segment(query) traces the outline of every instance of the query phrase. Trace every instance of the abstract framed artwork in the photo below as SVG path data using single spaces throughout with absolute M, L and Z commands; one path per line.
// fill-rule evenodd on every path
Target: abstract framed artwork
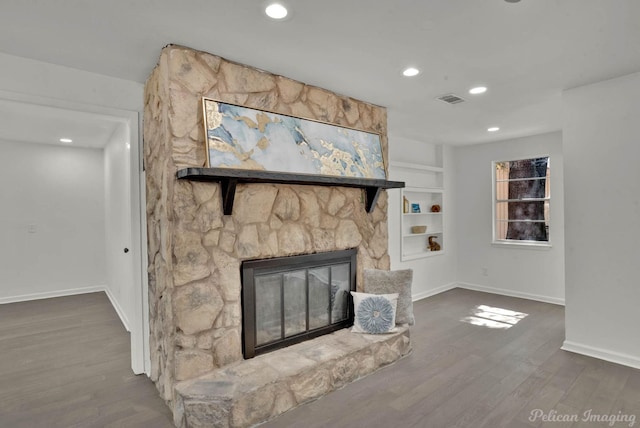
M 380 135 L 327 123 L 226 103 L 205 97 L 202 101 L 206 140 L 207 166 L 213 168 L 233 168 L 291 173 L 379 179 L 386 179 Z

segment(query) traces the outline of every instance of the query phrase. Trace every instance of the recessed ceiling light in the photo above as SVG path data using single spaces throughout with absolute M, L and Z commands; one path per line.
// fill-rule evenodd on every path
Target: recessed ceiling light
M 72 139 L 66 138 L 60 138 L 59 141 L 63 143 L 72 143 L 73 141 Z
M 266 7 L 265 12 L 270 18 L 275 19 L 281 19 L 285 18 L 288 14 L 288 10 L 282 5 L 278 3 L 273 3 Z
M 519 0 L 505 0 L 506 2 L 511 3 L 517 3 L 521 1 Z
M 498 127 L 491 127 L 486 130 L 489 132 L 495 132 L 500 130 L 500 128 Z
M 412 67 L 408 67 L 410 68 L 406 68 L 403 72 L 403 75 L 407 77 L 412 77 L 417 75 L 421 72 L 417 69 Z
M 487 91 L 487 88 L 483 86 L 480 86 L 472 88 L 469 91 L 470 94 L 481 94 Z

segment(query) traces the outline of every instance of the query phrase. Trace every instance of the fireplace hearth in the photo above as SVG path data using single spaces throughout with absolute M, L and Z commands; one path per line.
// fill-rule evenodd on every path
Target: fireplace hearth
M 357 249 L 344 250 L 305 255 L 246 261 L 242 263 L 243 354 L 245 359 L 338 330 L 353 325 L 352 301 L 350 291 L 356 291 L 356 265 Z

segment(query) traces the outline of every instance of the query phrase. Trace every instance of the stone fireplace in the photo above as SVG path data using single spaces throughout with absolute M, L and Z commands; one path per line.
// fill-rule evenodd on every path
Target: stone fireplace
M 162 51 L 157 65 L 145 85 L 144 140 L 148 231 L 151 376 L 162 396 L 178 415 L 184 412 L 184 400 L 175 396 L 178 382 L 195 382 L 219 370 L 232 367 L 239 373 L 237 365 L 243 363 L 241 295 L 241 270 L 243 261 L 312 254 L 356 248 L 357 252 L 356 287 L 361 290 L 363 273 L 366 268 L 389 269 L 387 222 L 387 194 L 382 190 L 371 213 L 365 211 L 363 191 L 356 188 L 277 184 L 241 184 L 237 186 L 232 215 L 223 215 L 219 184 L 176 179 L 176 172 L 183 168 L 204 166 L 206 161 L 201 102 L 203 96 L 230 103 L 342 125 L 380 134 L 385 162 L 388 154 L 385 109 L 205 53 L 178 46 L 167 46 Z M 402 336 L 402 352 L 384 356 L 352 373 L 354 379 L 392 361 L 408 351 L 408 336 Z M 359 344 L 372 343 L 384 353 L 383 338 L 370 342 L 359 339 Z M 337 388 L 340 382 L 332 381 Z

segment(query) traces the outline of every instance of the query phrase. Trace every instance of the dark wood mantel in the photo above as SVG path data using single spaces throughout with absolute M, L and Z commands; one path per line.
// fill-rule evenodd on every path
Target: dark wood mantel
M 236 186 L 240 183 L 265 183 L 328 186 L 351 187 L 365 189 L 365 208 L 368 213 L 372 212 L 378 198 L 381 189 L 406 187 L 404 182 L 374 179 L 317 175 L 275 172 L 256 170 L 221 168 L 186 168 L 177 171 L 177 178 L 205 182 L 219 182 L 221 186 L 224 215 L 232 214 Z

